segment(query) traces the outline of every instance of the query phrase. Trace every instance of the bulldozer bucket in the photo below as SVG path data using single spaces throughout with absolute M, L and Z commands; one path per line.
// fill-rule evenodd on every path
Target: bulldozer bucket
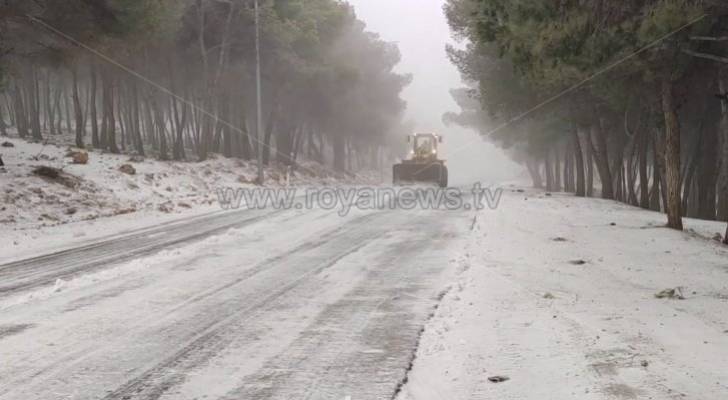
M 393 173 L 393 184 L 398 185 L 409 183 L 432 183 L 444 188 L 448 186 L 448 171 L 446 166 L 441 163 L 422 164 L 420 163 L 402 163 L 394 166 Z

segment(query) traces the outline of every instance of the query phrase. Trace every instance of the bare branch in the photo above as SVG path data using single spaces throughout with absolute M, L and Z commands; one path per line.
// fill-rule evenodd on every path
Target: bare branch
M 712 41 L 717 42 L 728 41 L 728 36 L 719 37 L 699 36 L 692 36 L 691 35 L 690 40 L 697 41 Z
M 710 60 L 728 64 L 728 57 L 726 57 L 710 54 L 697 52 L 685 49 L 683 49 L 682 52 L 689 55 L 696 57 Z

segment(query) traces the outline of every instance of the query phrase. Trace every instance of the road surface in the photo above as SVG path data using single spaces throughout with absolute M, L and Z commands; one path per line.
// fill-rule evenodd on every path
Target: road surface
M 472 214 L 465 211 L 401 210 L 355 211 L 343 218 L 334 211 L 315 210 L 261 211 L 257 210 L 220 213 L 140 230 L 74 249 L 0 266 L 0 399 L 346 399 L 391 399 L 404 381 L 423 328 L 446 287 L 454 253 L 469 229 Z

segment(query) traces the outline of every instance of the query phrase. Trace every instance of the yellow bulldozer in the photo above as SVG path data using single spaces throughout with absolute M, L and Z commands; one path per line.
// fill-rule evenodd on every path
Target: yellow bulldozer
M 413 136 L 408 136 L 408 141 L 412 146 L 409 159 L 401 161 L 402 163 L 394 165 L 393 170 L 393 181 L 394 185 L 401 185 L 405 183 L 432 183 L 444 188 L 448 186 L 448 170 L 445 165 L 445 161 L 439 158 L 438 147 L 443 141 L 443 137 L 433 134 L 417 134 Z

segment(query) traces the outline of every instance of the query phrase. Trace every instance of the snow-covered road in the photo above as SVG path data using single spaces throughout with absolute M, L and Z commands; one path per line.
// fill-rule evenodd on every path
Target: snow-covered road
M 662 228 L 665 216 L 615 203 L 511 188 L 496 211 L 356 210 L 344 217 L 325 210 L 240 211 L 208 214 L 118 234 L 39 258 L 0 265 L 0 399 L 246 399 L 308 400 L 632 399 L 728 399 L 728 249 L 709 238 L 725 227 L 722 223 L 685 220 L 692 231 L 681 233 Z M 655 298 L 658 291 L 681 286 L 684 300 Z M 504 382 L 489 382 L 496 375 L 510 378 Z
M 334 211 L 240 211 L 204 216 L 136 231 L 58 253 L 0 266 L 0 399 L 307 399 L 390 399 L 404 379 L 422 329 L 447 283 L 473 214 L 465 211 L 355 211 L 343 218 Z

